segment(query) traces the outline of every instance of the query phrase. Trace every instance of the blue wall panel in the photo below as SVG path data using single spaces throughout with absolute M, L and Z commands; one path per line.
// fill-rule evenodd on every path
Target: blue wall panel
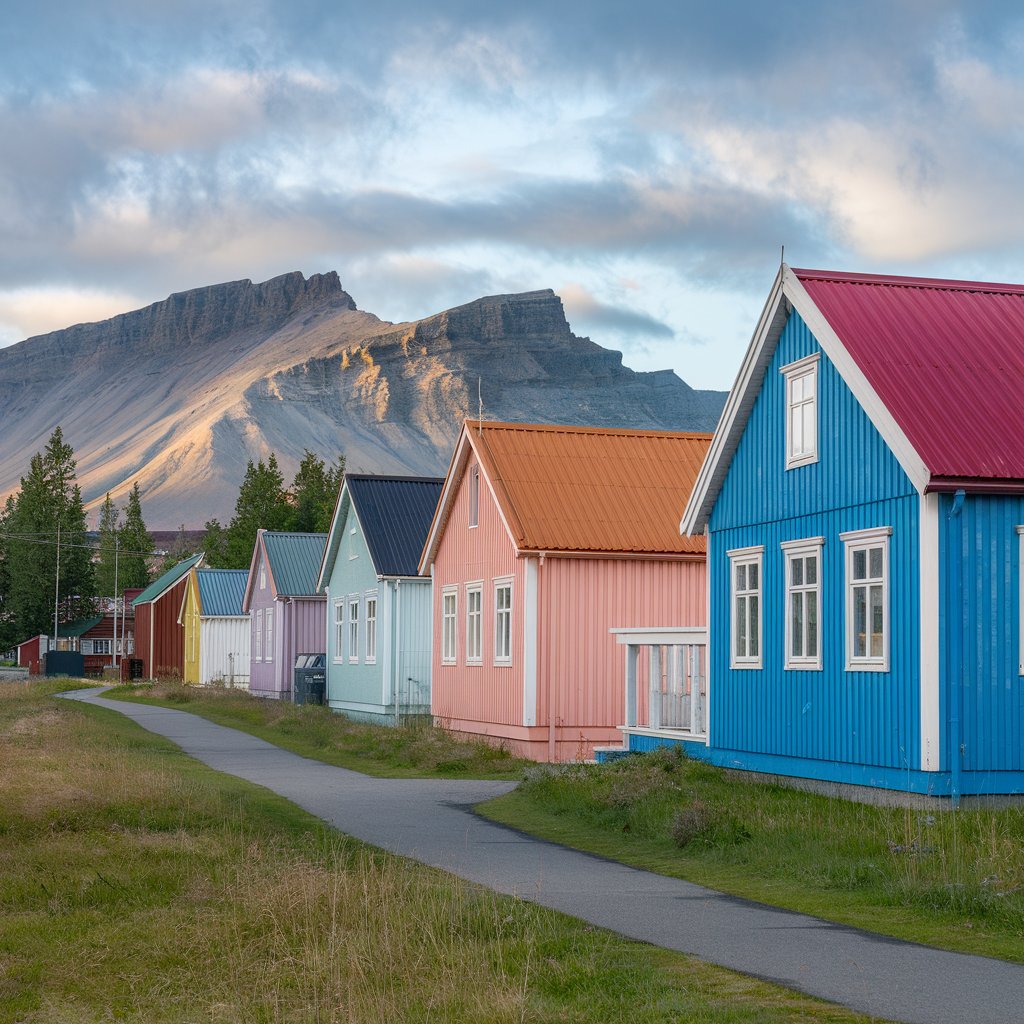
M 960 740 L 963 746 L 963 768 L 967 771 L 1024 771 L 1024 680 L 1019 674 L 1020 570 L 1018 525 L 1024 524 L 1024 497 L 967 496 L 959 516 L 949 521 L 952 496 L 943 496 L 940 508 L 940 557 L 943 600 L 940 611 L 942 634 L 945 640 L 940 653 L 943 718 L 950 709 L 951 682 L 959 679 Z M 962 590 L 959 596 L 950 593 L 948 565 L 950 557 L 959 557 Z M 960 665 L 951 664 L 952 630 L 959 629 Z M 945 765 L 951 764 L 952 750 L 948 749 Z
M 802 320 L 794 312 L 784 330 L 711 517 L 711 745 L 718 749 L 814 761 L 863 765 L 902 771 L 916 770 L 920 764 L 919 683 L 919 497 L 905 473 Z M 845 567 L 841 532 L 890 526 L 890 663 L 888 673 L 845 671 Z M 823 667 L 819 672 L 784 670 L 784 541 L 824 536 L 822 555 L 821 632 Z M 727 550 L 763 544 L 763 669 L 729 669 L 729 566 Z M 819 352 L 819 462 L 785 471 L 785 381 L 779 367 Z M 828 778 L 828 768 L 817 765 L 814 775 Z

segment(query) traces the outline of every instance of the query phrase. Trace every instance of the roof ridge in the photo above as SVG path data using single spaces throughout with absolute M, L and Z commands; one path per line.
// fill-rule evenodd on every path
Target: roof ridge
M 346 474 L 346 479 L 353 480 L 367 480 L 400 482 L 431 483 L 444 482 L 445 477 L 388 474 L 356 473 L 351 474 Z
M 963 279 L 950 279 L 878 274 L 810 269 L 790 268 L 800 281 L 809 280 L 848 284 L 857 284 L 926 289 L 945 291 L 959 291 L 991 294 L 1024 295 L 1024 285 L 1016 284 L 974 281 Z
M 712 432 L 694 431 L 675 431 L 640 428 L 587 426 L 559 424 L 543 424 L 497 421 L 479 421 L 475 419 L 467 419 L 465 423 L 467 427 L 483 431 L 499 429 L 508 430 L 554 432 L 578 434 L 599 434 L 607 436 L 647 436 L 680 439 L 706 439 L 712 437 Z

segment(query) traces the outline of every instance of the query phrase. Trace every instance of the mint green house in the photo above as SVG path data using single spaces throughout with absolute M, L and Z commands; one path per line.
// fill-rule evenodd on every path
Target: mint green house
M 420 556 L 436 509 L 444 480 L 438 479 L 345 474 L 319 572 L 317 592 L 327 594 L 327 704 L 353 718 L 391 724 L 409 715 L 430 715 L 430 683 L 432 636 L 432 582 L 417 573 Z

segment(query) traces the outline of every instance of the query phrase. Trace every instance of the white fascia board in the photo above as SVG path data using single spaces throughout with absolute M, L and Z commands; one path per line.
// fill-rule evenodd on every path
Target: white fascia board
M 729 393 L 718 424 L 680 523 L 680 534 L 695 536 L 704 530 L 736 450 L 788 316 L 783 290 L 783 275 L 788 268 L 782 267 L 777 275 L 732 388 Z
M 332 517 L 331 524 L 322 558 L 317 580 L 317 590 L 322 593 L 326 587 L 336 559 L 336 550 L 332 555 L 332 543 L 339 525 L 338 521 L 339 513 L 343 503 L 344 497 L 347 492 L 347 479 L 343 479 Z
M 420 575 L 427 575 L 427 567 L 432 565 L 444 526 L 445 526 L 460 483 L 469 445 L 468 432 L 464 423 L 443 485 L 441 495 L 418 568 Z
M 845 382 L 905 472 L 919 494 L 923 494 L 930 479 L 930 473 L 923 460 L 835 331 L 813 301 L 800 281 L 788 266 L 783 268 L 783 294 L 801 317 L 822 349 L 835 366 Z

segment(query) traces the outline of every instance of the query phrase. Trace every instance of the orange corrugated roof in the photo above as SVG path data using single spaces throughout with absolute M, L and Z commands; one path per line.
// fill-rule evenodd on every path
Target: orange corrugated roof
M 680 536 L 678 523 L 712 439 L 710 434 L 468 421 L 466 428 L 520 550 L 578 552 L 583 553 L 704 554 L 705 538 Z

